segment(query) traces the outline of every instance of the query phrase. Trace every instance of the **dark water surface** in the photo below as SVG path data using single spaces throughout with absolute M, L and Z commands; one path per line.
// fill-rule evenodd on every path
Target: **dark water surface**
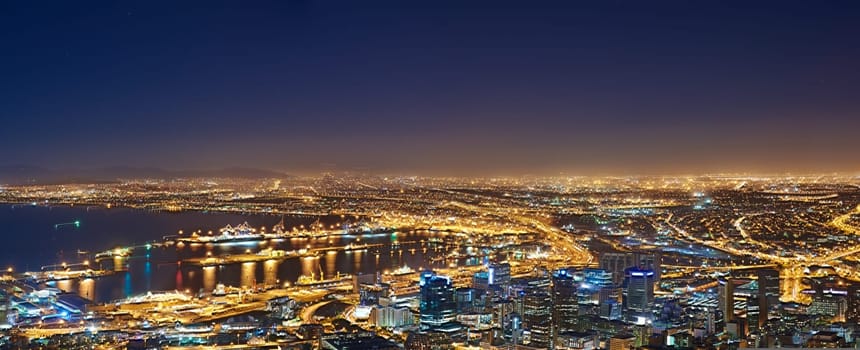
M 441 245 L 414 243 L 441 234 L 425 232 L 391 233 L 368 235 L 347 235 L 324 238 L 296 238 L 243 243 L 152 247 L 148 249 L 141 245 L 148 241 L 162 241 L 163 236 L 174 235 L 180 230 L 190 232 L 198 229 L 216 231 L 227 224 L 236 225 L 246 221 L 254 227 L 271 227 L 281 220 L 281 216 L 191 212 L 157 212 L 122 208 L 74 207 L 60 206 L 0 205 L 0 223 L 4 228 L 0 250 L 0 266 L 14 266 L 17 271 L 38 271 L 42 266 L 89 259 L 97 252 L 119 247 L 137 246 L 130 257 L 119 263 L 125 271 L 95 279 L 56 282 L 51 285 L 96 301 L 109 301 L 150 291 L 166 290 L 211 291 L 219 283 L 233 286 L 293 282 L 302 274 L 319 276 L 322 271 L 327 278 L 339 273 L 373 273 L 387 270 L 407 264 L 413 268 L 430 267 L 429 258 L 446 254 L 447 250 Z M 213 255 L 253 252 L 268 248 L 289 250 L 310 247 L 341 246 L 354 242 L 383 245 L 362 250 L 321 253 L 319 257 L 294 258 L 280 261 L 270 261 L 206 267 L 177 263 L 183 258 L 203 256 L 211 251 Z M 283 219 L 287 227 L 310 224 L 318 221 L 326 225 L 337 224 L 350 219 L 340 217 L 288 216 Z M 105 261 L 101 267 L 111 269 L 114 262 Z M 75 228 L 74 221 L 80 221 L 80 226 Z M 90 253 L 79 255 L 79 250 Z M 401 244 L 392 246 L 393 241 Z

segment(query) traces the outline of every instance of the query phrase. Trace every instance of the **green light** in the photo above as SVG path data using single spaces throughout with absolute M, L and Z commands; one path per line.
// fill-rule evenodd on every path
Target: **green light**
M 76 227 L 80 227 L 80 222 L 81 221 L 77 220 L 75 222 L 74 220 L 74 224 Z
M 145 246 L 147 250 L 150 250 L 152 246 L 151 244 L 147 243 Z

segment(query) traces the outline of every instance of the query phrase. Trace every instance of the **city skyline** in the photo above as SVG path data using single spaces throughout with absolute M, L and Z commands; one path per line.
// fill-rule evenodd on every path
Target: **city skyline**
M 5 4 L 0 27 L 7 52 L 0 60 L 3 77 L 0 140 L 4 164 L 29 164 L 58 169 L 118 166 L 202 169 L 237 166 L 300 173 L 340 170 L 370 169 L 393 173 L 497 175 L 531 173 L 597 174 L 746 172 L 761 173 L 859 171 L 849 160 L 858 145 L 858 77 L 854 4 L 839 1 L 822 7 L 806 2 L 687 4 L 680 2 L 614 4 L 547 2 L 542 4 L 437 2 L 422 5 L 382 2 L 368 4 L 292 2 L 233 6 L 122 4 L 85 8 L 75 4 Z
M 36 349 L 189 350 L 726 350 L 776 348 L 860 348 L 860 165 L 855 154 L 860 147 L 860 3 L 845 1 L 521 1 L 356 1 L 262 0 L 211 2 L 0 2 L 0 350 Z

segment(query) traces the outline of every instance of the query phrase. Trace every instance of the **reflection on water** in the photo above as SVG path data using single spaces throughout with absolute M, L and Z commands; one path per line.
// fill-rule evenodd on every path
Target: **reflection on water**
M 114 271 L 123 271 L 126 267 L 125 261 L 126 259 L 120 256 L 114 256 L 113 259 L 113 264 Z
M 350 251 L 346 253 L 349 254 L 347 255 L 352 254 L 353 258 L 353 270 L 356 271 L 361 271 L 361 260 L 363 255 L 363 251 L 361 250 L 356 250 L 354 251 Z
M 203 287 L 204 291 L 209 292 L 215 289 L 216 283 L 216 267 L 212 266 L 203 267 Z
M 311 274 L 315 274 L 318 269 L 319 259 L 318 257 L 300 257 L 301 265 L 301 274 L 303 275 L 310 276 Z
M 264 284 L 269 285 L 275 285 L 279 283 L 279 279 L 277 278 L 279 261 L 275 260 L 266 260 L 263 265 L 264 269 Z
M 240 287 L 251 287 L 256 285 L 256 262 L 246 262 L 241 264 L 241 268 Z
M 210 250 L 214 256 L 224 254 L 242 254 L 248 252 L 257 252 L 263 246 L 275 249 L 291 250 L 308 247 L 317 248 L 330 246 L 329 241 L 333 241 L 333 246 L 342 246 L 355 241 L 354 237 L 334 238 L 319 240 L 294 240 L 272 241 L 265 245 L 236 244 L 232 245 L 199 245 L 196 250 L 193 245 L 157 247 L 148 252 L 142 249 L 133 251 L 129 258 L 112 259 L 115 265 L 123 269 L 115 274 L 96 279 L 59 282 L 55 285 L 62 290 L 76 292 L 86 298 L 102 303 L 144 293 L 148 291 L 175 290 L 197 292 L 212 292 L 218 284 L 248 287 L 259 285 L 279 285 L 285 282 L 293 283 L 302 275 L 321 277 L 330 278 L 338 274 L 374 274 L 378 271 L 390 271 L 405 264 L 417 270 L 424 268 L 445 266 L 446 260 L 442 258 L 450 251 L 427 246 L 417 241 L 428 237 L 445 235 L 434 233 L 416 233 L 410 235 L 402 234 L 400 243 L 392 246 L 389 236 L 361 238 L 361 244 L 383 244 L 362 250 L 320 252 L 319 256 L 266 261 L 203 267 L 189 263 L 177 263 L 177 260 L 206 256 Z
M 68 291 L 73 290 L 72 285 L 72 281 L 70 280 L 61 280 L 56 282 L 56 288 L 57 288 L 64 291 Z
M 144 265 L 144 279 L 146 283 L 146 290 L 152 290 L 152 270 L 151 263 L 150 261 L 146 261 Z
M 92 300 L 96 300 L 95 291 L 95 280 L 90 278 L 86 278 L 79 282 L 78 291 L 79 295 L 87 299 Z
M 325 254 L 325 276 L 332 276 L 336 275 L 336 261 L 338 254 L 336 251 L 327 251 Z
M 132 277 L 131 273 L 125 273 L 124 294 L 125 297 L 132 295 Z
M 176 289 L 180 290 L 184 289 L 184 281 L 182 271 L 181 269 L 177 268 L 175 277 Z

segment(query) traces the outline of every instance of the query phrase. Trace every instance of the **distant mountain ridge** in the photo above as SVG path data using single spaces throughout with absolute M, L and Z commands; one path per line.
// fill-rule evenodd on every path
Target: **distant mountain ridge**
M 232 167 L 204 170 L 171 170 L 153 167 L 138 167 L 118 166 L 88 169 L 51 169 L 43 167 L 23 164 L 17 165 L 0 165 L 0 184 L 48 184 L 71 183 L 111 182 L 120 179 L 141 178 L 164 179 L 187 178 L 246 178 L 250 179 L 267 178 L 288 178 L 293 176 L 285 173 L 265 169 L 242 167 Z

